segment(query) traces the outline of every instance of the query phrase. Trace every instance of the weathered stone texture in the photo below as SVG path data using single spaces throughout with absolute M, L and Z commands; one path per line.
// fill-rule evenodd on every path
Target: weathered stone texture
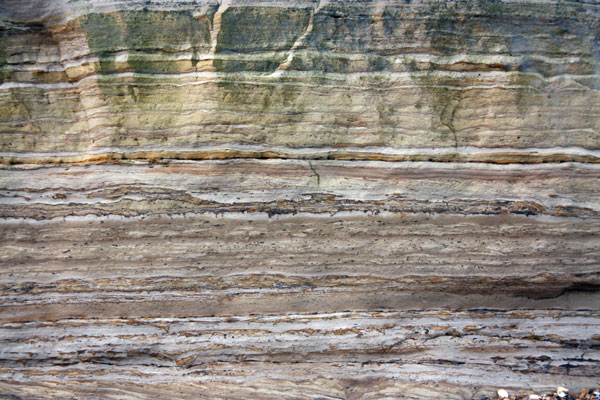
M 0 0 L 0 398 L 358 398 L 467 399 L 488 396 L 501 386 L 515 393 L 550 390 L 561 384 L 576 389 L 600 384 L 600 5 L 595 1 L 510 0 L 299 1 L 235 0 Z

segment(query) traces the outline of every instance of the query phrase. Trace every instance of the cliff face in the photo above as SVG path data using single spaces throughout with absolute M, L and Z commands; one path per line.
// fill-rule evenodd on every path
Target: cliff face
M 111 147 L 121 154 L 151 148 L 162 154 L 175 146 L 179 156 L 204 146 L 248 145 L 284 147 L 275 152 L 301 148 L 339 148 L 371 146 L 390 150 L 434 148 L 445 153 L 457 147 L 476 146 L 484 150 L 550 148 L 555 158 L 578 159 L 585 154 L 563 156 L 567 148 L 580 147 L 591 150 L 599 147 L 598 76 L 600 65 L 600 22 L 597 5 L 575 2 L 501 2 L 476 0 L 459 2 L 246 2 L 232 3 L 161 1 L 153 2 L 109 1 L 29 2 L 45 10 L 28 13 L 21 1 L 5 2 L 0 56 L 3 135 L 0 147 L 4 152 L 104 152 Z M 479 158 L 469 152 L 464 158 Z
M 576 389 L 596 384 L 600 369 L 600 6 L 593 1 L 265 1 L 3 0 L 0 9 L 0 393 L 25 398 L 101 397 L 228 398 L 472 398 L 487 395 L 500 385 L 516 392 L 552 389 L 559 383 Z

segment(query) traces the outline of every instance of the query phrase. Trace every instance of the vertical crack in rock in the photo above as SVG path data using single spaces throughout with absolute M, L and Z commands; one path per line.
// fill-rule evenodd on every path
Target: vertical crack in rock
M 313 165 L 313 163 L 309 161 L 308 163 L 311 170 L 315 176 L 317 181 L 317 185 L 320 186 L 321 182 L 321 178 L 319 174 L 317 172 Z
M 449 129 L 453 136 L 455 149 L 458 149 L 459 145 L 457 135 L 456 127 L 454 126 L 454 122 L 456 117 L 456 113 L 459 108 L 462 97 L 462 92 L 455 96 L 458 98 L 453 99 L 441 110 L 440 115 L 440 120 L 441 124 Z
M 213 16 L 212 25 L 210 31 L 210 45 L 209 56 L 213 58 L 213 66 L 214 64 L 214 57 L 216 53 L 218 44 L 218 37 L 220 33 L 221 29 L 222 17 L 223 13 L 231 6 L 232 0 L 221 0 L 221 1 L 217 10 Z
M 302 46 L 303 46 L 306 40 L 311 33 L 313 29 L 314 17 L 325 5 L 325 1 L 320 0 L 315 9 L 311 11 L 309 19 L 308 24 L 303 34 L 295 41 L 290 49 L 287 57 L 284 62 L 280 64 L 277 68 L 271 75 L 273 77 L 278 77 L 282 75 L 288 69 L 292 62 L 294 58 L 295 51 Z

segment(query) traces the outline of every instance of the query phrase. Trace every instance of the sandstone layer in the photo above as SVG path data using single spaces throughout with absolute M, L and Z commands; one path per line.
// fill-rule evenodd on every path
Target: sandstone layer
M 5 0 L 0 3 L 0 396 L 17 399 L 64 398 L 472 399 L 488 396 L 501 386 L 514 393 L 551 391 L 558 383 L 576 390 L 600 384 L 600 11 L 597 1 L 503 0 L 306 1 L 202 0 Z

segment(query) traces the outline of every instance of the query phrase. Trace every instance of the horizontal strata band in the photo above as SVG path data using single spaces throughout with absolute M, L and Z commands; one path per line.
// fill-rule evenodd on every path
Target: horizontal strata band
M 488 397 L 502 387 L 512 394 L 548 393 L 561 384 L 575 392 L 597 384 L 600 373 L 600 2 L 593 0 L 372 0 L 0 0 L 0 397 L 14 399 L 323 399 L 376 400 L 393 398 L 470 400 Z
M 541 391 L 556 385 L 555 380 L 568 372 L 570 386 L 586 386 L 588 377 L 599 372 L 593 355 L 599 339 L 593 329 L 598 313 L 586 312 L 533 310 L 505 312 L 480 309 L 460 312 L 441 311 L 374 312 L 292 313 L 203 317 L 93 318 L 82 317 L 0 325 L 0 338 L 10 338 L 12 351 L 4 356 L 0 387 L 5 393 L 38 393 L 54 398 L 69 393 L 94 396 L 108 396 L 142 393 L 149 396 L 170 397 L 175 390 L 179 398 L 251 398 L 265 390 L 268 398 L 291 399 L 309 395 L 327 398 L 376 397 L 381 390 L 389 397 L 438 398 L 451 396 L 458 399 L 480 398 L 500 387 L 519 387 L 522 374 L 537 377 L 526 387 Z M 28 351 L 31 345 L 52 356 L 47 359 L 34 357 Z M 106 347 L 96 347 L 97 337 L 102 337 Z M 489 354 L 502 354 L 490 361 Z M 491 377 L 482 384 L 481 375 Z M 548 333 L 548 326 L 553 326 L 553 334 Z M 561 343 L 569 343 L 561 351 Z
M 423 84 L 409 84 L 411 80 L 422 78 L 475 79 L 481 84 L 476 85 L 462 84 L 458 82 L 448 82 L 444 84 L 430 83 L 431 88 L 447 88 L 466 91 L 473 89 L 491 89 L 498 88 L 540 90 L 534 85 L 525 85 L 525 77 L 534 80 L 551 82 L 560 80 L 567 81 L 596 81 L 600 75 L 596 74 L 584 74 L 580 75 L 564 74 L 546 77 L 539 73 L 530 73 L 495 71 L 432 71 L 398 72 L 328 73 L 305 71 L 286 71 L 284 76 L 290 80 L 286 82 L 277 82 L 282 76 L 249 71 L 237 73 L 204 71 L 175 74 L 169 74 L 134 72 L 123 72 L 116 74 L 91 74 L 74 81 L 52 83 L 7 81 L 0 84 L 0 91 L 7 91 L 18 88 L 27 88 L 53 90 L 75 88 L 83 86 L 88 82 L 111 81 L 118 83 L 119 79 L 126 78 L 136 78 L 157 81 L 152 83 L 161 86 L 189 86 L 212 83 L 236 82 L 250 84 L 262 84 L 277 83 L 286 85 L 311 86 L 311 82 L 304 82 L 307 78 L 319 79 L 341 83 L 334 87 L 343 87 L 347 84 L 354 83 L 353 88 L 358 89 L 355 84 L 361 82 L 365 90 L 385 79 L 389 89 L 406 89 L 423 87 Z M 595 91 L 599 91 L 594 86 L 580 88 Z M 515 83 L 515 77 L 524 79 L 519 83 Z M 243 56 L 234 56 L 232 60 L 243 59 Z M 395 82 L 407 82 L 403 85 L 394 85 Z M 123 81 L 121 85 L 129 85 L 128 81 Z M 369 82 L 369 80 L 379 80 L 379 82 Z M 322 87 L 322 83 L 315 86 Z M 33 70 L 39 73 L 44 71 Z M 492 83 L 499 80 L 500 83 Z
M 118 1 L 110 0 L 92 0 L 58 1 L 49 6 L 42 0 L 34 1 L 28 10 L 24 7 L 23 11 L 11 5 L 11 1 L 17 5 L 18 0 L 8 0 L 6 9 L 0 9 L 0 16 L 10 21 L 22 21 L 32 17 L 32 13 L 37 18 L 43 17 L 49 19 L 55 24 L 65 24 L 72 18 L 76 18 L 91 13 L 107 13 L 130 10 L 173 11 L 193 11 L 195 16 L 217 12 L 219 7 L 263 7 L 319 9 L 344 5 L 344 1 L 334 0 L 308 0 L 296 1 L 266 0 L 196 0 L 192 1 L 180 0 L 164 0 L 148 2 L 143 0 Z M 352 1 L 347 3 L 354 6 L 359 5 L 365 8 L 375 9 L 383 7 L 396 7 L 400 5 L 410 9 L 429 6 L 432 2 L 431 0 L 413 0 L 401 3 L 395 0 L 380 0 L 376 2 L 362 2 Z M 521 12 L 525 13 L 529 11 L 522 6 L 532 5 L 546 8 L 551 12 L 553 7 L 564 5 L 562 0 L 504 0 L 503 4 L 517 8 L 521 8 Z M 581 0 L 571 7 L 577 6 L 593 12 L 599 9 L 600 5 L 593 0 Z M 475 14 L 482 12 L 476 7 L 467 8 L 469 14 Z M 474 5 L 467 0 L 454 2 L 458 4 Z M 35 15 L 36 12 L 43 15 Z
M 35 153 L 23 152 L 0 152 L 0 164 L 74 164 L 115 163 L 131 161 L 164 162 L 171 160 L 209 160 L 232 159 L 287 159 L 310 160 L 363 160 L 401 162 L 406 161 L 459 162 L 507 164 L 515 163 L 526 164 L 561 162 L 600 163 L 600 151 L 581 148 L 484 148 L 470 147 L 448 148 L 418 148 L 398 149 L 378 147 L 370 147 L 358 148 L 354 147 L 306 148 L 287 148 L 276 146 L 252 145 L 228 145 L 207 147 L 185 148 L 157 147 L 153 148 L 104 148 L 81 152 Z

